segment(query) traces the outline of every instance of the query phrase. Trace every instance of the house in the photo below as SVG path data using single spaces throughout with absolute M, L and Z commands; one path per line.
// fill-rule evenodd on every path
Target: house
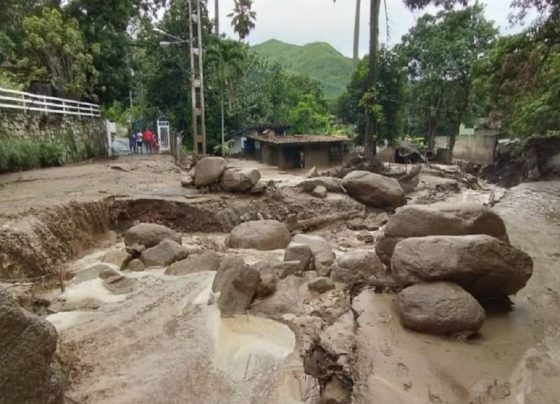
M 228 143 L 230 156 L 239 156 L 243 155 L 244 147 L 248 135 L 257 135 L 262 134 L 265 132 L 269 133 L 272 132 L 276 136 L 285 136 L 286 132 L 290 127 L 286 125 L 274 124 L 268 125 L 257 125 L 243 128 L 233 133 L 226 135 L 226 139 Z
M 247 134 L 244 146 L 244 155 L 249 158 L 253 158 L 266 164 L 278 166 L 281 169 L 285 169 L 300 168 L 302 162 L 304 167 L 325 167 L 343 162 L 345 150 L 345 144 L 349 142 L 348 138 L 340 136 L 312 135 L 294 135 L 292 136 L 280 135 L 271 130 L 266 130 L 259 134 Z

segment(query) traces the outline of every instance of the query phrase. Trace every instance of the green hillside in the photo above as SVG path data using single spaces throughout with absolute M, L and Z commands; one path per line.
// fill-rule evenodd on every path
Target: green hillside
M 276 40 L 270 40 L 252 47 L 260 55 L 268 58 L 270 61 L 275 62 L 296 73 L 309 76 L 323 84 L 326 97 L 332 99 L 340 95 L 344 90 L 350 79 L 353 68 L 351 59 L 346 57 L 327 43 L 321 42 L 312 43 L 302 46 L 289 44 Z

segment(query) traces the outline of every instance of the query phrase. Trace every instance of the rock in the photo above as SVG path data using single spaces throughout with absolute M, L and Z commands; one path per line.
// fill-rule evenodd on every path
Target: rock
M 181 245 L 181 235 L 168 227 L 152 223 L 142 223 L 129 228 L 124 234 L 125 246 L 132 246 L 138 244 L 148 248 L 153 247 L 157 245 L 161 242 L 166 239 L 172 240 Z
M 334 280 L 339 282 L 350 283 L 362 279 L 366 280 L 374 276 L 378 276 L 383 277 L 385 274 L 385 269 L 383 264 L 379 259 L 373 250 L 353 250 L 347 252 L 338 259 L 337 264 L 333 269 L 330 276 Z
M 118 275 L 104 280 L 104 286 L 110 291 L 115 294 L 124 294 L 131 293 L 136 288 L 137 282 L 135 279 L 128 278 L 122 275 Z
M 303 244 L 309 246 L 311 250 L 314 257 L 315 267 L 318 268 L 318 266 L 330 266 L 334 262 L 336 257 L 333 251 L 327 242 L 320 236 L 303 234 L 299 234 L 294 236 L 292 240 L 294 243 Z
M 256 293 L 261 281 L 259 271 L 253 268 L 243 265 L 243 267 L 238 267 L 230 271 L 229 277 L 230 281 L 223 283 L 218 300 L 218 304 L 221 312 L 222 317 L 231 317 L 237 314 L 243 314 L 249 307 Z
M 104 268 L 107 266 L 104 264 L 99 264 L 88 268 L 81 270 L 75 274 L 75 276 L 72 282 L 75 284 L 79 284 L 85 282 L 98 278 L 100 268 Z
M 246 266 L 244 261 L 242 258 L 235 256 L 225 256 L 222 260 L 213 281 L 212 290 L 214 292 L 220 292 L 225 283 L 231 283 L 233 275 L 232 274 L 240 270 L 243 270 Z
M 311 191 L 311 195 L 315 197 L 321 198 L 323 199 L 327 197 L 327 189 L 323 186 L 320 185 L 316 187 Z
M 194 180 L 192 176 L 190 175 L 186 175 L 181 178 L 181 186 L 184 187 L 192 187 L 194 184 Z
M 351 397 L 351 389 L 345 387 L 340 380 L 336 377 L 332 377 L 330 381 L 326 383 L 325 387 L 321 390 L 321 404 L 348 404 L 352 402 Z
M 57 371 L 58 365 L 54 360 L 58 335 L 54 326 L 49 322 L 34 315 L 19 307 L 7 292 L 0 290 L 0 403 L 46 403 L 59 404 L 63 403 L 63 383 Z
M 258 221 L 252 221 L 243 223 L 237 226 L 232 230 L 228 240 L 228 247 L 235 248 L 265 250 L 284 249 L 290 243 L 290 234 L 287 226 L 275 220 L 262 220 Z
M 157 245 L 157 246 L 146 249 L 141 255 L 141 260 L 146 267 L 155 266 L 167 266 L 179 260 L 186 258 L 187 254 L 186 248 L 172 240 L 166 239 Z
M 119 268 L 121 268 L 122 264 L 128 259 L 129 259 L 129 254 L 127 251 L 121 250 L 112 250 L 107 252 L 103 259 L 103 262 L 115 265 Z
M 126 250 L 129 255 L 133 258 L 138 258 L 142 255 L 140 254 L 147 248 L 144 246 L 136 243 L 134 244 L 126 247 Z
M 317 168 L 315 166 L 311 168 L 305 175 L 306 178 L 311 178 L 319 176 Z
M 107 279 L 114 276 L 118 276 L 119 274 L 117 271 L 112 268 L 108 266 L 102 266 L 104 267 L 99 269 L 98 277 L 101 279 Z
M 318 277 L 308 283 L 308 286 L 309 290 L 315 291 L 322 294 L 322 293 L 326 292 L 335 288 L 335 286 L 334 282 L 330 279 L 326 277 Z
M 323 186 L 328 192 L 339 193 L 347 193 L 342 184 L 342 179 L 334 177 L 326 177 L 322 176 L 304 180 L 296 186 L 300 188 L 305 192 L 310 192 L 318 186 Z
M 205 186 L 213 184 L 219 182 L 219 180 L 226 167 L 226 160 L 221 157 L 205 157 L 196 164 L 195 171 L 194 182 L 196 187 Z
M 468 235 L 464 236 L 437 236 L 415 237 L 402 240 L 396 246 L 391 262 L 392 273 L 398 285 L 402 287 L 421 282 L 443 280 L 457 283 L 476 297 L 501 297 L 513 294 L 525 286 L 532 274 L 533 263 L 531 258 L 525 253 L 509 244 L 487 235 Z
M 375 231 L 388 222 L 389 218 L 386 212 L 384 212 L 374 217 L 358 218 L 351 219 L 345 222 L 347 228 L 351 230 L 355 230 L 357 231 L 362 230 Z
M 91 297 L 85 297 L 83 298 L 74 299 L 71 301 L 66 303 L 61 307 L 59 311 L 76 311 L 97 310 L 103 303 L 98 299 Z
M 273 269 L 268 269 L 264 269 L 260 271 L 260 281 L 258 287 L 256 291 L 256 297 L 261 299 L 267 297 L 271 295 L 276 291 L 276 287 L 278 279 Z
M 166 275 L 184 275 L 198 272 L 211 271 L 217 271 L 220 265 L 221 258 L 213 251 L 206 251 L 201 254 L 190 256 L 186 259 L 173 263 L 165 272 Z
M 482 325 L 485 319 L 485 312 L 476 299 L 458 285 L 447 282 L 434 282 L 430 283 L 422 283 L 411 286 L 401 291 L 397 297 L 398 311 L 402 325 L 407 328 L 427 333 L 448 335 L 462 333 L 476 333 Z
M 401 239 L 411 237 L 419 237 L 433 235 L 452 235 L 485 234 L 492 236 L 507 242 L 508 238 L 505 226 L 501 218 L 492 210 L 481 205 L 470 203 L 440 203 L 429 206 L 417 205 L 402 207 L 390 218 L 385 228 L 383 237 L 378 240 L 376 251 L 383 263 L 389 264 L 395 246 Z
M 406 199 L 404 191 L 396 179 L 391 178 L 365 171 L 353 171 L 344 177 L 342 183 L 348 194 L 353 198 L 369 206 L 381 208 L 394 208 L 402 206 L 406 204 Z
M 259 181 L 248 191 L 252 194 L 257 194 L 257 195 L 266 193 L 267 187 L 266 183 L 263 181 Z
M 300 276 L 304 270 L 301 261 L 295 260 L 297 261 L 287 261 L 275 263 L 272 265 L 272 269 L 278 274 L 281 279 L 283 279 L 290 275 Z
M 288 246 L 285 251 L 284 257 L 284 261 L 299 261 L 301 264 L 301 271 L 313 270 L 313 254 L 310 246 L 306 244 L 302 244 L 294 242 L 290 242 Z
M 231 192 L 247 192 L 254 186 L 255 186 L 261 177 L 259 170 L 246 168 L 247 169 L 239 168 L 226 168 L 221 178 L 220 183 L 221 187 L 226 191 Z
M 143 262 L 139 259 L 132 259 L 128 264 L 126 268 L 126 270 L 134 272 L 140 272 L 145 270 L 145 266 Z

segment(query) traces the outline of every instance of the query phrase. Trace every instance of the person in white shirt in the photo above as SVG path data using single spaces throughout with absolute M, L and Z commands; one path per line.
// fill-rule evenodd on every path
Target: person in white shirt
M 139 151 L 142 155 L 143 153 L 143 136 L 142 132 L 139 131 L 136 136 L 137 146 L 137 154 Z

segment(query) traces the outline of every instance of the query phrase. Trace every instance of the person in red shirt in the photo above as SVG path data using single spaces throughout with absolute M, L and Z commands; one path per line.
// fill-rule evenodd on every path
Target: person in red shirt
M 146 127 L 143 133 L 143 141 L 146 147 L 147 154 L 152 154 L 153 150 L 154 136 L 150 129 Z

